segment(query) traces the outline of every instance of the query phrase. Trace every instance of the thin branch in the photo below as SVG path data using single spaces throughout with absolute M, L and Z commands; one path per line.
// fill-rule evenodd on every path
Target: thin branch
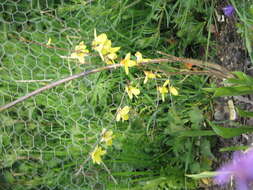
M 187 71 L 173 72 L 169 72 L 162 70 L 157 70 L 164 73 L 167 75 L 173 76 L 174 75 L 205 75 L 212 76 L 214 75 L 219 78 L 226 78 L 226 75 L 222 75 L 219 73 L 214 72 L 212 73 L 209 71 Z
M 74 174 L 77 176 L 82 172 L 83 174 L 83 168 L 86 163 L 91 159 L 91 154 L 89 154 L 87 158 L 83 161 L 81 165 L 80 164 L 78 171 Z M 92 149 L 93 150 L 94 150 L 96 146 L 100 143 L 102 138 L 106 132 L 107 130 L 106 129 L 102 131 L 97 141 L 93 144 Z
M 111 172 L 108 168 L 104 163 L 105 162 L 101 162 L 104 167 L 110 176 L 112 180 L 113 180 L 116 185 L 118 184 L 116 180 L 111 173 Z
M 156 52 L 160 54 L 168 57 L 175 62 L 176 61 L 185 63 L 189 63 L 196 66 L 200 66 L 199 67 L 211 70 L 215 70 L 224 74 L 228 77 L 225 78 L 227 78 L 235 76 L 231 74 L 229 70 L 228 70 L 224 67 L 220 66 L 220 65 L 204 61 L 202 61 L 194 59 L 186 58 L 176 57 L 176 56 L 165 53 L 165 52 L 158 51 Z
M 0 112 L 12 107 L 17 104 L 24 101 L 25 100 L 42 92 L 50 89 L 57 86 L 75 79 L 91 74 L 111 69 L 115 69 L 119 67 L 123 67 L 125 65 L 119 64 L 113 64 L 115 65 L 110 65 L 91 70 L 87 71 L 77 74 L 69 76 L 65 78 L 52 83 L 38 89 L 24 96 L 19 98 L 16 100 L 5 105 L 0 107 Z M 210 75 L 214 75 L 220 78 L 228 78 L 234 75 L 230 74 L 232 73 L 226 72 L 228 71 L 224 68 L 218 65 L 218 67 L 214 68 L 216 64 L 210 63 L 208 63 L 208 66 L 212 66 L 211 70 L 207 71 L 195 71 L 175 72 L 167 72 L 165 73 L 170 75 L 183 74 L 197 74 L 197 75 L 201 74 Z M 206 62 L 190 59 L 178 58 L 174 56 L 171 56 L 171 58 L 163 59 L 155 59 L 141 63 L 140 66 L 153 63 L 159 63 L 172 62 L 179 61 L 185 63 L 190 63 L 194 65 L 201 66 L 205 66 Z M 203 68 L 208 68 L 207 66 Z
M 60 48 L 56 46 L 47 45 L 43 43 L 38 42 L 26 39 L 24 37 L 20 37 L 19 40 L 22 42 L 35 44 L 40 46 L 52 49 L 60 50 L 67 51 L 71 51 L 68 49 L 64 48 Z
M 5 110 L 25 100 L 42 92 L 50 89 L 54 87 L 72 80 L 88 75 L 94 73 L 100 72 L 106 70 L 112 69 L 114 68 L 121 67 L 121 64 L 113 64 L 115 65 L 111 65 L 87 71 L 77 74 L 70 76 L 52 83 L 38 89 L 24 96 L 19 98 L 16 100 L 5 105 L 0 107 L 0 112 Z
M 77 53 L 83 51 L 81 50 L 70 50 L 65 48 L 61 48 L 56 46 L 53 46 L 42 43 L 39 42 L 26 39 L 24 37 L 20 37 L 19 39 L 21 42 L 35 44 L 46 48 L 65 51 L 71 52 L 75 52 Z M 86 53 L 91 56 L 95 56 L 97 55 L 90 53 Z
M 53 80 L 51 79 L 44 79 L 42 80 L 14 80 L 14 82 L 19 83 L 33 83 L 36 82 L 34 83 L 41 82 L 50 82 Z

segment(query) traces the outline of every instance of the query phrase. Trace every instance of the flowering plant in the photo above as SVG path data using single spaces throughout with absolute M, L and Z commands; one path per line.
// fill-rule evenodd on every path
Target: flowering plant
M 235 178 L 236 186 L 237 190 L 249 190 L 249 183 L 253 178 L 253 169 L 252 165 L 253 161 L 253 149 L 251 149 L 244 153 L 242 152 L 236 152 L 233 154 L 233 158 L 231 162 L 226 164 L 219 169 L 214 181 L 218 184 L 223 185 L 229 183 L 233 176 L 234 180 Z

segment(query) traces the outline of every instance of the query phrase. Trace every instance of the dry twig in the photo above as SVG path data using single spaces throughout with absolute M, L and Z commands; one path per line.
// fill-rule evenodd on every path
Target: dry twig
M 162 63 L 175 62 L 177 61 L 185 63 L 190 63 L 190 64 L 198 66 L 204 69 L 208 69 L 208 71 L 187 71 L 175 72 L 171 72 L 161 71 L 166 74 L 171 75 L 179 75 L 177 74 L 186 75 L 213 75 L 221 79 L 233 77 L 233 75 L 226 69 L 218 65 L 211 63 L 207 62 L 203 62 L 198 60 L 184 58 L 180 58 L 167 54 L 168 58 L 155 59 L 141 63 L 140 66 L 141 66 L 153 63 Z M 42 92 L 50 89 L 57 86 L 75 79 L 91 74 L 107 70 L 119 68 L 117 67 L 122 67 L 125 65 L 119 64 L 113 64 L 115 65 L 110 65 L 91 70 L 85 71 L 81 73 L 73 75 L 44 86 L 24 96 L 19 98 L 16 100 L 5 105 L 0 107 L 0 112 L 12 107 L 17 104 L 24 101 L 25 100 Z

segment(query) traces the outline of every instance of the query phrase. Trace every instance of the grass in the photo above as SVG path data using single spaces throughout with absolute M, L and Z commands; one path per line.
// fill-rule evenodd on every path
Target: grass
M 242 23 L 238 23 L 238 31 L 241 35 L 244 40 L 245 46 L 248 52 L 248 53 L 252 63 L 253 61 L 253 53 L 252 48 L 253 34 L 252 30 L 253 22 L 253 11 L 252 4 L 250 4 L 250 2 L 243 1 L 243 3 L 239 5 L 236 1 L 232 0 L 231 1 L 232 5 L 235 7 L 236 11 L 241 22 Z
M 171 83 L 179 90 L 180 96 L 167 96 L 163 103 L 156 89 L 169 77 L 164 75 L 143 85 L 144 75 L 141 69 L 130 68 L 130 75 L 126 76 L 123 69 L 114 70 L 98 73 L 72 81 L 40 94 L 0 114 L 0 170 L 1 174 L 0 189 L 72 189 L 130 189 L 134 190 L 157 189 L 196 189 L 200 183 L 184 176 L 187 174 L 198 173 L 211 169 L 212 163 L 215 159 L 211 151 L 216 139 L 215 137 L 201 135 L 202 131 L 208 129 L 203 124 L 206 118 L 210 118 L 210 95 L 201 89 L 210 86 L 207 76 L 170 76 Z M 92 1 L 86 4 L 80 0 L 65 2 L 56 0 L 43 4 L 35 0 L 31 2 L 23 0 L 18 3 L 8 1 L 2 5 L 4 11 L 1 10 L 0 19 L 4 21 L 0 31 L 1 52 L 0 75 L 0 105 L 3 105 L 48 83 L 70 75 L 104 65 L 97 55 L 87 57 L 91 64 L 81 65 L 76 61 L 65 59 L 60 56 L 68 56 L 77 44 L 82 40 L 91 49 L 90 45 L 94 37 L 93 32 L 96 27 L 97 34 L 106 33 L 114 46 L 121 46 L 120 57 L 124 57 L 126 53 L 140 51 L 145 57 L 152 58 L 159 57 L 156 50 L 182 56 L 207 59 L 214 54 L 210 34 L 206 29 L 211 24 L 215 1 L 190 0 L 186 2 L 182 0 L 173 1 L 161 0 L 132 1 L 126 0 L 115 1 L 109 0 Z M 93 150 L 95 144 L 99 142 L 99 137 L 103 128 L 112 129 L 115 135 L 113 146 L 108 148 L 103 160 L 109 171 L 102 165 L 95 165 L 90 159 L 83 165 L 84 173 L 76 175 L 77 171 Z M 131 106 L 130 121 L 115 122 L 117 109 L 126 105 Z M 130 100 L 124 90 L 127 82 L 137 86 L 142 90 L 138 99 Z M 169 71 L 175 71 L 175 67 L 182 67 L 177 63 L 158 66 Z M 52 45 L 63 49 L 48 48 L 37 43 L 46 44 L 51 37 Z M 42 80 L 39 82 L 24 82 L 20 80 Z M 117 180 L 118 185 L 114 184 L 111 175 Z M 204 48 L 207 54 L 201 53 Z M 193 132 L 198 131 L 197 136 Z

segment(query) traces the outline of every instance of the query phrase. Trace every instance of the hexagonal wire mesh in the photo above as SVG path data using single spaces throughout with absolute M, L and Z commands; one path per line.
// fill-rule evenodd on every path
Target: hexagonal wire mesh
M 102 189 L 104 184 L 98 178 L 108 179 L 108 175 L 101 173 L 100 169 L 94 169 L 94 165 L 90 161 L 85 163 L 83 175 L 77 175 L 77 171 L 88 157 L 90 152 L 98 140 L 103 126 L 113 126 L 113 115 L 107 106 L 116 107 L 115 101 L 120 100 L 121 94 L 117 93 L 118 85 L 113 81 L 103 81 L 103 74 L 99 74 L 71 81 L 65 84 L 44 92 L 21 103 L 10 109 L 6 110 L 0 114 L 1 131 L 0 136 L 0 169 L 1 175 L 0 179 L 1 189 Z M 74 47 L 82 40 L 90 42 L 90 31 L 81 30 L 83 24 L 68 12 L 58 16 L 54 9 L 64 4 L 63 1 L 52 0 L 52 1 L 27 0 L 13 1 L 7 0 L 0 3 L 0 18 L 1 22 L 0 39 L 0 60 L 0 106 L 8 103 L 36 89 L 66 76 L 96 67 L 96 65 L 81 65 L 75 60 L 67 59 Z M 109 84 L 111 90 L 105 91 Z M 50 38 L 53 41 L 46 45 Z
M 180 169 L 186 172 L 185 168 L 177 168 L 184 165 L 187 156 L 187 166 L 196 163 L 194 155 L 188 161 L 189 155 L 193 152 L 188 140 L 183 143 L 175 138 L 166 139 L 166 135 L 179 128 L 183 131 L 184 127 L 183 120 L 189 130 L 187 119 L 191 122 L 190 114 L 193 106 L 199 105 L 200 98 L 206 106 L 210 104 L 205 95 L 195 89 L 201 89 L 206 82 L 204 78 L 200 80 L 196 76 L 187 79 L 190 84 L 175 102 L 171 94 L 167 96 L 168 101 L 160 104 L 161 100 L 157 91 L 157 84 L 162 85 L 167 78 L 158 78 L 151 83 L 140 87 L 144 95 L 133 101 L 125 98 L 124 88 L 128 82 L 137 85 L 143 84 L 144 77 L 137 72 L 127 78 L 123 70 L 100 72 L 70 81 L 38 94 L 8 109 L 1 111 L 2 106 L 52 82 L 71 75 L 99 67 L 103 64 L 99 56 L 91 53 L 86 57 L 87 64 L 80 64 L 78 60 L 68 58 L 82 40 L 91 49 L 94 28 L 100 27 L 101 31 L 107 31 L 114 30 L 116 36 L 122 38 L 121 44 L 129 42 L 128 36 L 132 36 L 132 41 L 138 40 L 139 47 L 147 48 L 155 38 L 146 37 L 140 40 L 135 36 L 139 31 L 134 29 L 144 25 L 139 36 L 153 36 L 158 29 L 153 22 L 158 20 L 155 14 L 163 1 L 147 1 L 147 6 L 151 6 L 153 12 L 146 16 L 150 18 L 150 25 L 142 17 L 151 11 L 136 10 L 137 15 L 142 15 L 135 18 L 126 11 L 124 15 L 118 19 L 117 14 L 122 11 L 122 1 L 125 5 L 132 1 L 125 0 L 115 1 L 111 0 L 111 5 L 118 3 L 119 10 L 113 12 L 115 7 L 105 6 L 109 0 L 90 1 L 76 0 L 0 0 L 0 137 L 0 189 L 11 189 L 15 190 L 28 189 L 58 190 L 63 189 L 119 189 L 115 184 L 114 177 L 125 190 L 136 182 L 143 185 L 146 180 L 152 180 L 154 175 L 159 183 L 153 180 L 154 184 L 164 183 L 167 187 L 167 182 L 178 187 L 184 187 L 185 177 L 183 172 L 179 181 L 178 174 Z M 116 134 L 113 150 L 107 147 L 107 153 L 104 158 L 105 165 L 94 165 L 90 157 L 90 153 L 101 140 L 101 133 L 103 128 L 111 128 Z M 124 121 L 116 125 L 115 114 L 118 108 L 128 104 L 133 107 L 133 118 L 127 125 Z M 208 67 L 213 68 L 218 77 L 225 78 L 226 69 L 208 63 Z M 174 79 L 182 82 L 171 82 L 181 89 L 186 78 L 177 74 Z M 168 181 L 162 175 L 167 169 Z M 176 71 L 170 66 L 166 66 L 169 72 Z M 204 71 L 200 72 L 209 75 L 211 70 Z M 135 5 L 138 0 L 123 8 Z M 90 6 L 92 2 L 97 3 L 96 7 Z M 177 150 L 180 158 L 172 152 Z M 128 35 L 124 35 L 124 31 L 130 31 Z M 179 112 L 175 109 L 174 105 L 178 106 Z M 176 163 L 175 169 L 170 163 Z M 125 30 L 117 30 L 116 26 Z M 197 124 L 193 128 L 202 127 Z M 175 176 L 173 171 L 179 171 Z M 127 24 L 123 23 L 128 20 Z

